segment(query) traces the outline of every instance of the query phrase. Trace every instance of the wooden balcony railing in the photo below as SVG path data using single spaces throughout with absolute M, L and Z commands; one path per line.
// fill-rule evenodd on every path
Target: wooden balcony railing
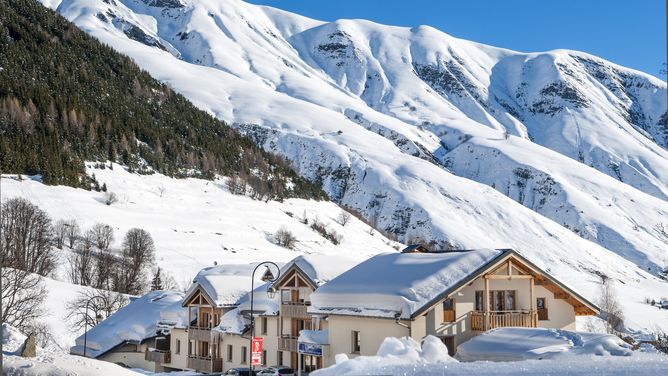
M 279 338 L 278 350 L 283 351 L 288 351 L 295 352 L 297 351 L 298 343 L 298 337 L 286 335 L 284 335 Z
M 485 331 L 491 329 L 503 327 L 537 327 L 537 315 L 535 311 L 491 311 L 487 313 L 479 311 L 473 311 L 471 314 L 471 324 L 472 330 L 481 331 Z
M 201 372 L 209 373 L 216 372 L 222 372 L 222 359 L 212 359 L 208 357 L 189 356 L 187 359 L 187 367 L 195 370 Z
M 202 341 L 210 342 L 211 340 L 211 330 L 208 328 L 194 327 L 192 326 L 188 328 L 188 336 L 189 340 Z
M 283 303 L 280 308 L 281 315 L 285 317 L 289 317 L 307 319 L 312 318 L 307 312 L 307 308 L 309 304 L 301 303 Z
M 153 349 L 145 350 L 145 360 L 162 364 L 171 362 L 171 355 L 170 351 Z

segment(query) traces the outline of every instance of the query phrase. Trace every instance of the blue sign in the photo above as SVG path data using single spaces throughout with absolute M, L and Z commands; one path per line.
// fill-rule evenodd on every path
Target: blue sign
M 318 356 L 322 356 L 322 345 L 307 343 L 299 342 L 298 345 L 298 352 L 302 354 Z

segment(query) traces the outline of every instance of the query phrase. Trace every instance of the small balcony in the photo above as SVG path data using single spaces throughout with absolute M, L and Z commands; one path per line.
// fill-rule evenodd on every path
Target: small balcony
M 187 359 L 187 368 L 194 369 L 199 372 L 209 373 L 216 372 L 222 372 L 222 359 L 212 359 L 209 357 L 189 356 Z
M 201 341 L 210 342 L 211 340 L 211 329 L 207 327 L 202 327 L 190 326 L 188 329 L 188 336 L 189 340 Z
M 160 364 L 171 363 L 171 352 L 166 350 L 149 349 L 145 351 L 145 361 L 155 362 Z
M 282 316 L 287 317 L 305 319 L 309 319 L 312 317 L 307 312 L 307 307 L 311 304 L 307 303 L 303 303 L 283 302 L 280 308 L 280 312 Z
M 286 351 L 297 352 L 298 344 L 298 337 L 294 336 L 286 335 L 284 335 L 279 338 L 278 349 L 281 351 Z
M 481 311 L 473 311 L 471 314 L 471 328 L 475 331 L 484 331 L 496 328 L 505 327 L 537 327 L 537 315 L 535 311 L 491 311 L 486 313 Z

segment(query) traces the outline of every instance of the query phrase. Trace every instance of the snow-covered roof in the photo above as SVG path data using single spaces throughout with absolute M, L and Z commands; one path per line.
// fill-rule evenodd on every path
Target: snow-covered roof
M 186 295 L 184 302 L 200 287 L 211 301 L 218 307 L 232 307 L 237 305 L 239 301 L 250 289 L 253 270 L 257 265 L 257 263 L 249 264 L 226 264 L 202 269 L 196 276 Z M 257 271 L 255 277 L 256 278 L 255 285 L 257 286 L 262 284 L 261 278 L 263 274 L 261 269 Z
M 235 304 L 237 307 L 225 313 L 221 318 L 220 324 L 212 330 L 227 334 L 233 334 L 242 335 L 249 324 L 249 321 L 244 314 L 250 311 L 250 294 L 246 293 Z M 271 283 L 265 283 L 254 289 L 253 300 L 253 312 L 257 315 L 278 315 L 279 312 L 280 298 L 277 293 L 272 300 L 269 298 L 266 292 Z
M 322 285 L 353 267 L 359 264 L 359 261 L 348 257 L 322 254 L 309 254 L 299 256 L 288 262 L 285 266 L 281 268 L 281 277 L 286 276 L 290 269 L 295 266 L 317 287 Z M 281 284 L 280 277 L 276 284 Z
M 390 253 L 377 255 L 363 262 L 333 279 L 315 291 L 311 296 L 312 305 L 308 312 L 319 313 L 330 313 L 354 315 L 392 317 L 399 313 L 401 318 L 409 318 L 417 311 L 450 289 L 453 288 L 507 251 L 494 249 L 481 249 L 477 250 L 439 253 Z
M 86 356 L 96 358 L 117 346 L 126 342 L 141 342 L 149 338 L 154 337 L 159 329 L 158 323 L 183 326 L 187 321 L 187 310 L 180 305 L 184 296 L 183 293 L 168 291 L 152 291 L 134 300 L 100 323 L 87 331 Z M 70 353 L 82 355 L 84 339 L 83 335 L 76 339 L 76 345 L 70 349 Z
M 299 333 L 298 342 L 308 343 L 315 344 L 323 344 L 321 345 L 329 344 L 329 335 L 328 330 L 301 330 Z

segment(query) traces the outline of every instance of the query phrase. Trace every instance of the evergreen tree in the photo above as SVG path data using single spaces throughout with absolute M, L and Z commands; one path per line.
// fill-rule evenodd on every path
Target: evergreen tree
M 161 276 L 161 269 L 158 267 L 156 270 L 152 279 L 151 285 L 151 289 L 152 291 L 159 290 L 163 290 L 163 288 Z

